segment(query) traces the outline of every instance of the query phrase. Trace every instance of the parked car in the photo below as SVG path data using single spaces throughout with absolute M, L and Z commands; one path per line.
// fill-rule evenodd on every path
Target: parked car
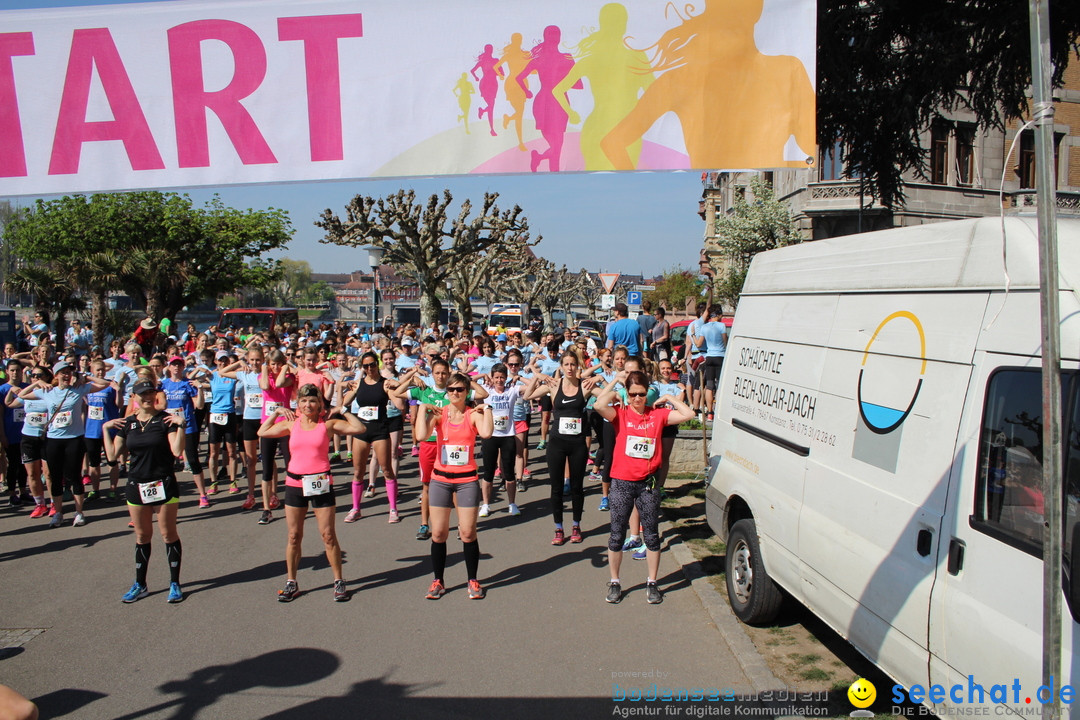
M 584 319 L 578 322 L 576 329 L 579 333 L 587 335 L 597 342 L 598 346 L 606 343 L 606 336 L 604 331 L 605 325 L 598 320 Z

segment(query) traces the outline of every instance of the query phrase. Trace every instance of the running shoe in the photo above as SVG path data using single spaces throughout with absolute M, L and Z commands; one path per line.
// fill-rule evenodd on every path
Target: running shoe
M 206 495 L 200 496 L 199 505 L 200 508 L 207 508 L 211 507 L 210 501 Z
M 419 448 L 417 445 L 413 445 L 412 449 L 411 450 L 411 456 L 414 457 L 419 457 Z
M 268 505 L 270 510 L 275 510 L 279 508 L 281 503 L 276 495 L 271 495 Z
M 344 523 L 353 523 L 361 518 L 361 513 L 360 509 L 351 509 L 344 519 Z
M 445 588 L 441 580 L 436 579 L 432 583 L 425 597 L 427 599 L 432 600 L 436 600 L 442 597 L 445 593 Z
M 170 583 L 170 587 L 168 595 L 167 602 L 173 604 L 182 602 L 184 598 L 184 595 L 178 583 L 172 582 L 174 583 Z
M 241 492 L 240 488 L 236 482 L 230 482 L 229 494 L 237 494 Z
M 545 450 L 547 446 L 547 445 L 546 441 L 541 440 L 538 444 L 536 448 L 539 451 Z
M 468 581 L 468 595 L 469 599 L 483 599 L 486 593 L 477 580 L 473 579 Z
M 48 516 L 51 518 L 55 516 L 57 511 L 56 512 L 56 507 L 53 503 L 49 503 L 49 507 Z
M 564 532 L 562 528 L 556 528 L 553 539 L 551 540 L 551 544 L 556 546 L 560 546 L 565 543 L 565 539 Z
M 133 521 L 129 521 L 127 525 L 128 528 L 134 528 L 134 523 Z
M 419 541 L 423 541 L 427 540 L 431 538 L 431 533 L 428 524 L 422 524 L 419 528 L 415 538 Z
M 589 479 L 592 481 L 602 481 L 603 477 L 602 472 L 594 471 L 589 474 Z
M 501 478 L 502 474 L 501 467 L 496 469 L 494 473 L 494 478 Z
M 93 482 L 92 481 L 89 475 L 86 475 L 82 476 L 82 485 L 87 486 L 85 485 L 89 485 Z
M 91 502 L 95 501 L 99 499 L 99 493 L 93 490 L 89 490 L 86 494 L 84 502 Z
M 256 497 L 252 494 L 248 494 L 245 500 L 242 504 L 242 510 L 248 511 L 254 508 L 256 501 Z
M 338 461 L 342 458 L 339 452 L 332 452 L 329 456 L 330 461 Z
M 106 498 L 111 502 L 116 502 L 118 499 L 118 495 L 116 490 L 110 490 Z
M 620 583 L 612 580 L 608 585 L 606 598 L 606 602 L 613 604 L 617 604 L 621 601 L 623 594 Z
M 81 527 L 85 525 L 86 521 L 84 515 L 80 512 L 76 512 L 73 519 L 73 523 L 72 523 L 74 527 Z
M 571 491 L 570 486 L 569 480 L 568 479 L 564 481 L 563 490 L 563 496 L 569 496 Z
M 510 503 L 508 509 L 508 513 L 512 516 L 517 516 L 521 514 L 519 507 L 515 503 Z
M 344 454 L 344 458 L 346 462 L 352 462 L 353 456 L 353 452 L 349 451 Z
M 49 524 L 48 528 L 57 528 L 62 526 L 63 520 L 63 516 L 61 513 L 57 513 L 52 515 L 52 519 Z
M 482 518 L 489 517 L 491 513 L 489 504 L 481 504 L 479 511 L 478 516 Z
M 335 580 L 333 587 L 333 598 L 335 602 L 343 602 L 349 600 L 349 595 L 347 590 L 345 580 Z
M 47 515 L 48 510 L 45 504 L 39 504 L 41 505 L 36 505 L 30 514 L 30 519 L 35 519 L 43 517 Z
M 21 506 L 22 502 L 21 496 L 17 492 L 10 494 L 9 501 L 9 505 L 13 507 Z
M 580 527 L 574 524 L 571 531 L 570 542 L 575 544 L 580 543 L 584 540 L 581 534 Z
M 300 592 L 296 581 L 288 579 L 283 589 L 278 592 L 278 598 L 279 602 L 290 602 L 299 596 Z
M 647 549 L 643 544 L 641 547 L 633 552 L 631 556 L 633 560 L 645 560 L 647 557 Z
M 625 540 L 622 547 L 622 552 L 628 552 L 633 551 L 643 546 L 643 542 L 639 536 L 628 536 Z
M 663 594 L 658 587 L 655 582 L 646 584 L 646 599 L 649 604 L 659 604 L 663 602 Z
M 398 446 L 395 451 L 396 457 L 399 459 L 404 456 L 404 449 L 402 446 Z M 351 461 L 351 451 L 348 455 Z
M 523 480 L 526 479 L 531 479 L 531 472 L 528 468 L 524 468 L 522 476 Z
M 593 451 L 590 451 L 588 456 L 590 460 L 595 460 L 597 456 L 597 451 L 595 450 L 591 450 Z
M 268 510 L 264 510 L 261 515 L 258 524 L 263 525 L 267 525 L 273 520 L 273 516 L 272 511 Z
M 218 482 L 212 482 L 206 489 L 206 495 L 212 495 L 216 493 L 218 489 Z
M 132 586 L 122 597 L 122 602 L 127 603 L 132 603 L 149 595 L 147 587 L 136 582 Z
M 400 517 L 396 511 L 390 511 L 388 519 L 389 524 L 396 524 L 400 522 Z
M 609 511 L 609 500 L 607 496 L 603 496 L 601 500 L 599 507 L 599 511 Z
M 375 489 L 373 485 L 369 485 L 364 493 L 364 497 L 368 498 L 372 498 L 375 494 Z

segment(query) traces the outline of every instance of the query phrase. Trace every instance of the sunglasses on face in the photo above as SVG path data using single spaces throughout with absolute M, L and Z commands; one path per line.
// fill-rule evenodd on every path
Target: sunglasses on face
M 647 392 L 631 392 L 627 394 L 630 397 L 645 397 L 647 396 Z
M 366 369 L 366 368 L 370 368 L 375 367 L 378 365 L 375 363 L 362 363 L 362 367 Z
M 448 387 L 447 390 L 449 392 L 465 392 L 465 388 L 461 386 L 456 386 L 454 387 Z

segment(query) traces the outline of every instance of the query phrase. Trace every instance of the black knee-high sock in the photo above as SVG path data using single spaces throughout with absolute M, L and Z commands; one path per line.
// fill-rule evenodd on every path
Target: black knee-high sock
M 136 546 L 135 558 L 136 582 L 145 587 L 146 585 L 147 568 L 152 546 L 150 543 L 142 544 L 137 543 Z
M 478 540 L 463 543 L 465 561 L 468 575 L 468 579 L 473 580 L 477 579 L 480 554 Z
M 167 556 L 170 568 L 170 583 L 179 583 L 180 570 L 182 554 L 181 542 L 179 539 L 172 543 L 166 543 Z
M 433 540 L 431 543 L 431 551 L 430 551 L 433 568 L 433 573 L 436 580 L 443 581 L 444 572 L 446 563 L 447 549 L 445 542 L 439 543 Z

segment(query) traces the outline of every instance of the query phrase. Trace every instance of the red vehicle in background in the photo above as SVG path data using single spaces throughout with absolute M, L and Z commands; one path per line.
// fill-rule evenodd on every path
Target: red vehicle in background
M 670 334 L 670 341 L 673 351 L 674 357 L 681 359 L 683 357 L 686 338 L 687 328 L 694 321 L 691 319 L 686 319 L 671 323 Z M 721 320 L 728 329 L 729 338 L 734 319 L 733 316 L 724 316 Z

